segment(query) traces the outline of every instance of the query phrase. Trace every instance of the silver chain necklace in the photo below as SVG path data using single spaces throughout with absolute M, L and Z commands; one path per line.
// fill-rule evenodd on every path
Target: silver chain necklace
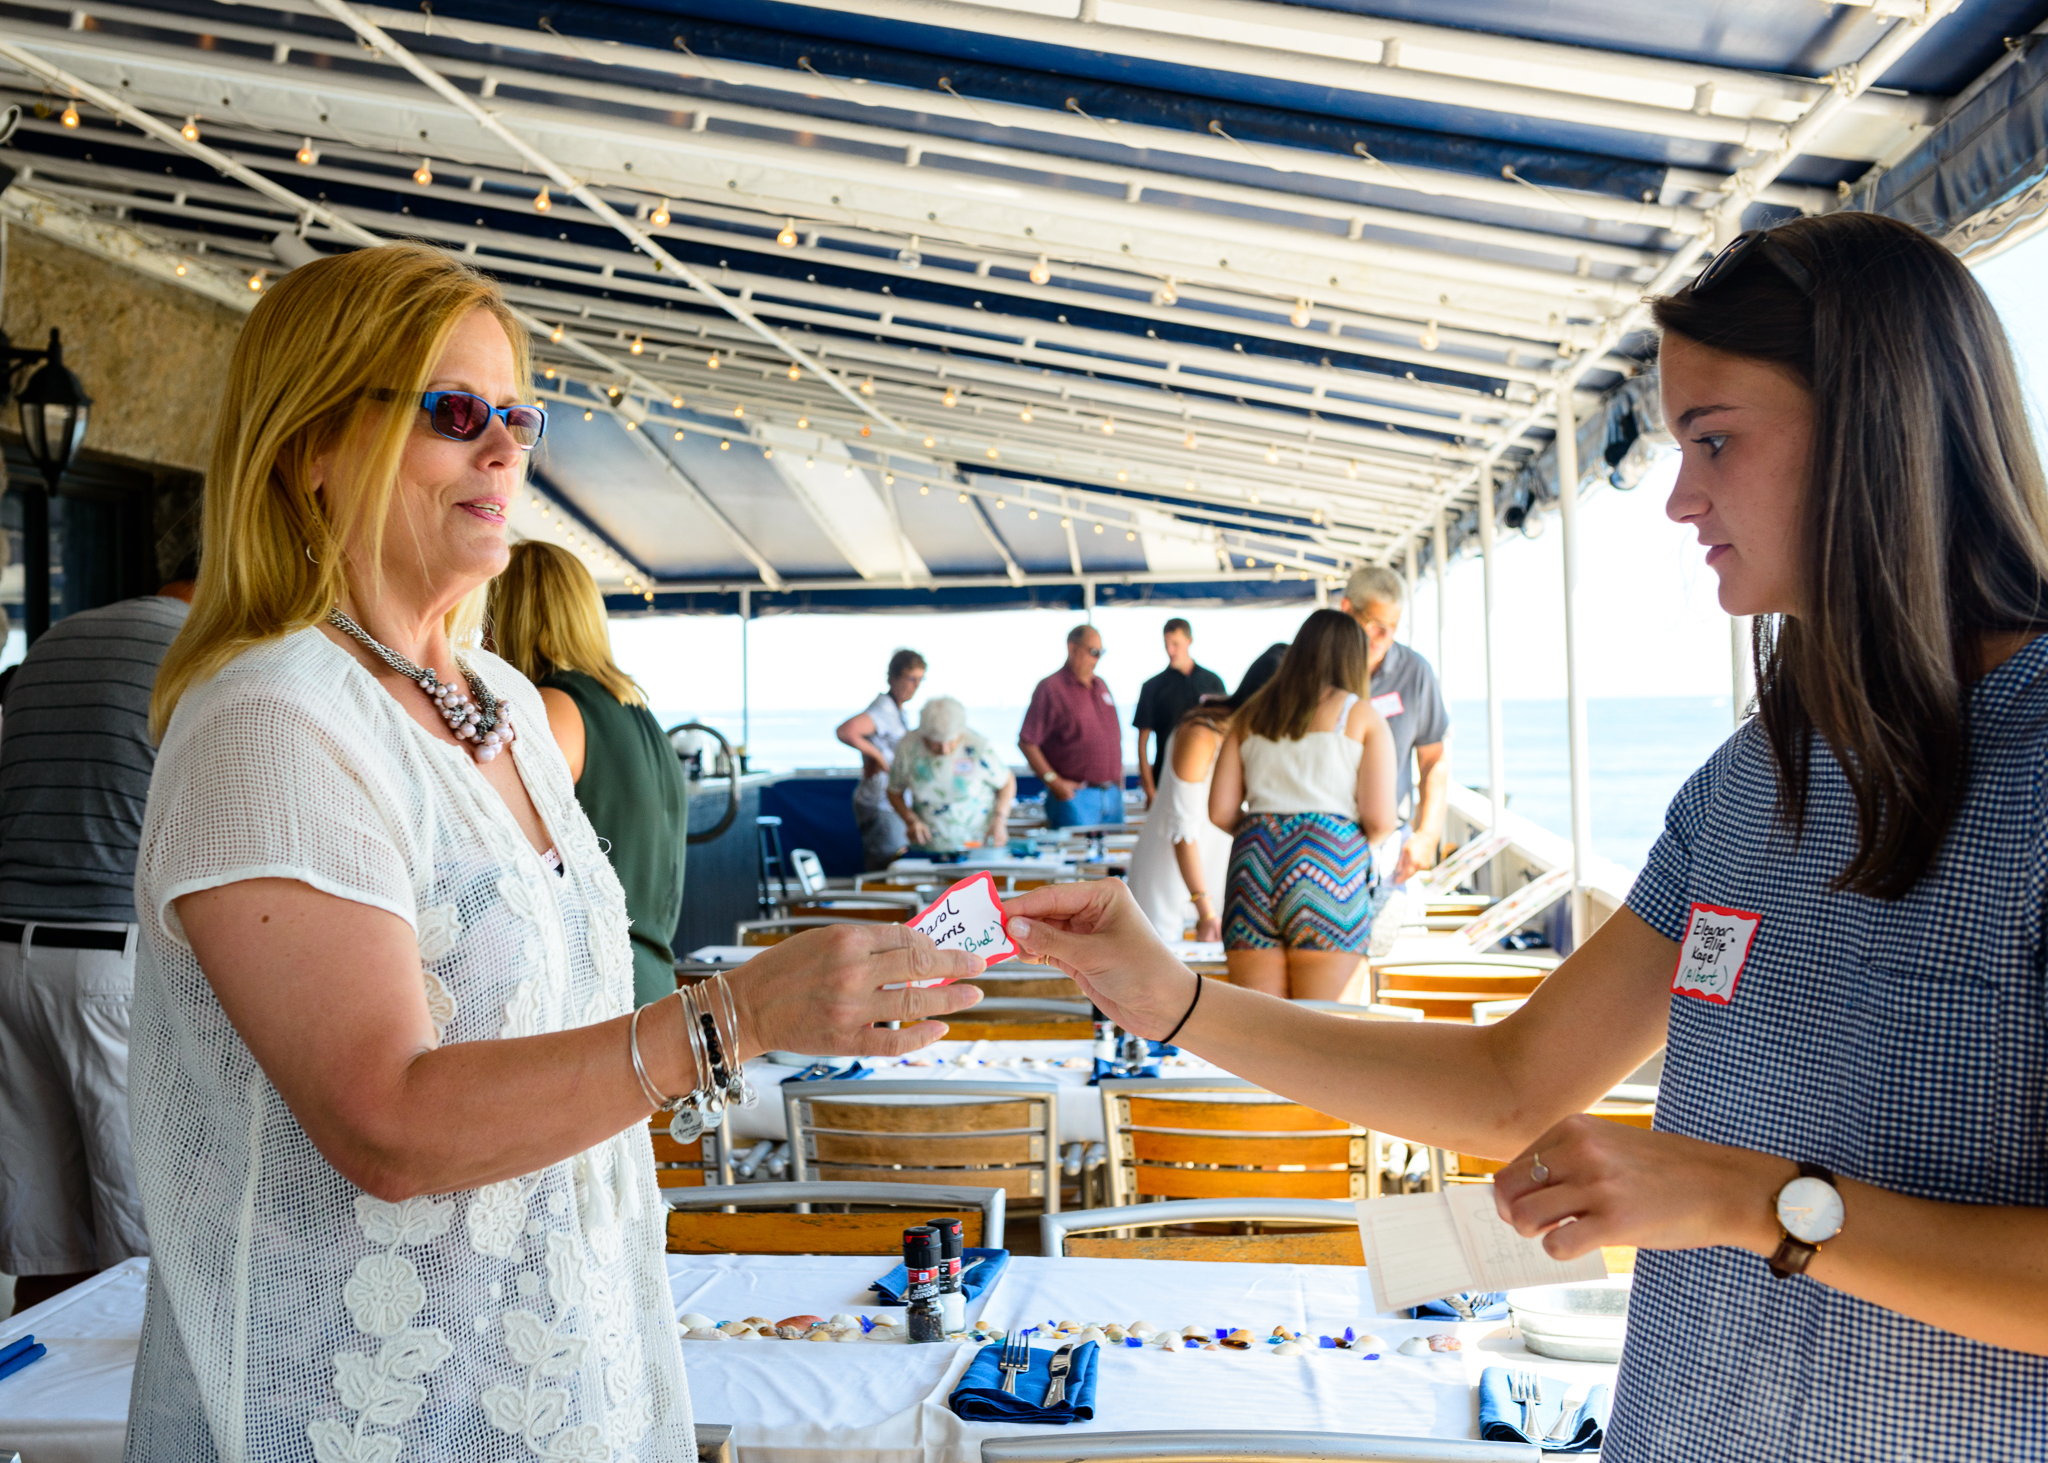
M 517 735 L 504 706 L 474 672 L 458 658 L 458 663 L 469 689 L 441 680 L 433 669 L 417 665 L 379 642 L 337 607 L 329 612 L 328 622 L 364 646 L 390 668 L 418 685 L 427 693 L 455 736 L 469 744 L 478 763 L 493 760 Z

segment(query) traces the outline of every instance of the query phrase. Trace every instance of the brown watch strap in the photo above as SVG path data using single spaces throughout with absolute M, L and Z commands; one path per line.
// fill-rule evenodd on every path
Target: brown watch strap
M 1819 1253 L 1820 1246 L 1799 1239 L 1789 1233 L 1781 1231 L 1781 1242 L 1766 1263 L 1773 1276 L 1781 1279 L 1804 1273 L 1811 1260 Z M 1833 1186 L 1836 1181 L 1831 1171 L 1811 1163 L 1800 1163 L 1798 1176 L 1817 1178 Z

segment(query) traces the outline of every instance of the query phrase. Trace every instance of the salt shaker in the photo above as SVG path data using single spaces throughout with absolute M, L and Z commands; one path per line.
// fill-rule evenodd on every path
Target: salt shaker
M 945 1329 L 949 1334 L 966 1330 L 963 1270 L 964 1236 L 962 1222 L 955 1216 L 928 1220 L 926 1225 L 936 1233 L 940 1247 L 939 1300 Z

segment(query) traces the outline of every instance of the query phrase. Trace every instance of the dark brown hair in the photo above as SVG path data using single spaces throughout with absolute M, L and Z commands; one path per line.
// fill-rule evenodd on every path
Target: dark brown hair
M 1876 214 L 1844 212 L 1781 224 L 1771 234 L 1818 282 L 1811 299 L 1757 251 L 1703 300 L 1686 288 L 1652 303 L 1658 326 L 1714 349 L 1775 364 L 1799 378 L 1813 393 L 1815 417 L 1802 534 L 1801 612 L 1755 617 L 1757 710 L 1778 771 L 1778 813 L 1795 835 L 1804 823 L 1815 732 L 1837 758 L 1858 812 L 1856 851 L 1835 879 L 1835 888 L 1883 899 L 1902 898 L 1933 865 L 1970 780 L 1968 700 L 1986 636 L 2048 627 L 2048 497 L 2007 339 L 1993 308 L 1967 268 L 1941 244 L 1910 226 Z
M 1365 633 L 1350 616 L 1330 608 L 1314 611 L 1301 626 L 1272 679 L 1245 702 L 1233 722 L 1233 729 L 1279 741 L 1297 740 L 1308 733 L 1323 695 L 1331 687 L 1366 695 L 1369 683 L 1369 646 Z

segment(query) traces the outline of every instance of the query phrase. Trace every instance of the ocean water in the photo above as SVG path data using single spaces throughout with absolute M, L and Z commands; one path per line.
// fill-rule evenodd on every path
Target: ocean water
M 1666 807 L 1684 782 L 1732 731 L 1728 697 L 1599 698 L 1589 702 L 1588 731 L 1592 768 L 1592 830 L 1595 853 L 1638 870 L 1662 827 Z M 1506 774 L 1510 808 L 1565 837 L 1570 833 L 1568 751 L 1566 703 L 1562 700 L 1507 700 L 1503 707 Z M 759 770 L 786 771 L 807 768 L 852 769 L 856 758 L 832 735 L 849 708 L 754 710 L 746 720 L 750 765 Z M 1453 775 L 1461 782 L 1484 789 L 1488 782 L 1484 702 L 1453 702 Z M 991 739 L 1018 766 L 1022 759 L 1014 750 L 1025 707 L 971 708 L 970 725 Z M 741 740 L 742 713 L 734 709 L 700 713 L 696 719 L 719 728 L 735 743 Z M 684 719 L 684 713 L 656 709 L 664 727 Z M 1127 730 L 1126 758 L 1134 757 L 1134 735 Z

